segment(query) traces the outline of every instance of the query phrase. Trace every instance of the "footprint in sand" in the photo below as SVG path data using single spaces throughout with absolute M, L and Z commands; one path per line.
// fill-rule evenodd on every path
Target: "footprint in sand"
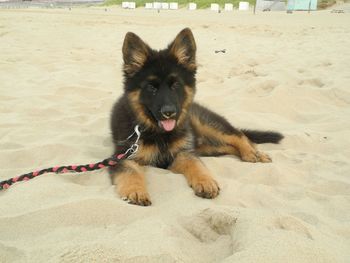
M 309 85 L 320 88 L 324 87 L 325 85 L 320 79 L 316 78 L 311 78 L 313 79 L 308 79 L 300 80 L 298 83 L 298 85 Z
M 183 218 L 180 223 L 193 237 L 197 239 L 200 244 L 206 248 L 207 256 L 215 258 L 218 263 L 225 258 L 233 255 L 236 250 L 236 245 L 232 239 L 232 232 L 236 223 L 238 215 L 228 210 L 216 208 L 214 209 L 209 208 L 203 210 L 195 215 Z M 197 261 L 199 262 L 212 262 L 207 258 Z
M 1 258 L 1 262 L 18 262 L 22 261 L 23 262 L 25 258 L 25 256 L 24 252 L 14 247 L 6 246 L 0 243 L 0 250 Z
M 118 258 L 116 254 L 117 254 L 116 250 L 109 247 L 97 244 L 93 245 L 89 244 L 79 244 L 81 245 L 71 246 L 67 246 L 59 251 L 57 256 L 60 259 L 57 261 L 62 262 L 101 262 L 102 257 L 103 258 L 107 256 L 105 255 L 111 256 L 115 256 L 115 258 Z
M 235 65 L 237 66 L 231 68 L 229 72 L 229 78 L 237 76 L 242 78 L 245 79 L 249 79 L 259 77 L 264 77 L 268 75 L 262 70 L 256 67 L 260 65 L 255 61 L 249 61 L 248 64 L 239 65 Z
M 325 60 L 323 61 L 319 64 L 315 66 L 322 67 L 328 67 L 333 65 L 333 63 L 332 62 L 328 60 Z
M 299 68 L 297 71 L 298 73 L 303 74 L 306 72 L 307 72 L 307 70 L 302 68 Z
M 9 33 L 11 32 L 0 32 L 0 37 L 2 37 L 8 34 Z
M 307 227 L 300 221 L 297 219 L 293 217 L 288 216 L 284 216 L 277 219 L 276 218 L 275 224 L 276 228 L 283 230 L 295 232 L 296 233 L 304 236 L 309 239 L 313 239 L 313 238 Z
M 239 76 L 244 78 L 257 77 L 260 75 L 255 71 L 256 70 L 252 67 L 250 67 L 245 65 L 241 65 L 233 68 L 232 67 L 229 73 L 229 77 Z
M 230 235 L 231 230 L 236 222 L 237 218 L 232 216 L 231 214 L 224 211 L 217 211 L 208 208 L 202 211 L 196 215 L 191 217 L 184 218 L 182 226 L 200 241 L 209 243 L 215 241 L 222 235 Z
M 319 220 L 317 216 L 307 213 L 301 212 L 300 212 L 297 212 L 293 213 L 293 215 L 294 216 L 309 224 L 314 225 L 316 226 L 319 222 Z
M 279 82 L 274 80 L 266 80 L 262 82 L 261 82 L 256 85 L 254 85 L 248 89 L 248 92 L 255 95 L 260 97 L 269 95 L 279 84 Z

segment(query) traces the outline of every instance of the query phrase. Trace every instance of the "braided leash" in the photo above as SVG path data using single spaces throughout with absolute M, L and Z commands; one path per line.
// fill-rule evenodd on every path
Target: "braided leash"
M 125 153 L 113 155 L 112 156 L 97 163 L 88 164 L 84 165 L 78 165 L 58 166 L 44 169 L 37 171 L 32 172 L 15 177 L 0 182 L 0 191 L 8 188 L 15 183 L 23 181 L 27 181 L 43 174 L 50 173 L 54 173 L 58 174 L 74 172 L 78 173 L 97 170 L 107 167 L 111 167 L 116 166 L 118 162 L 124 159 L 128 159 L 132 158 L 135 153 L 137 152 L 138 148 L 138 143 L 140 136 L 139 126 L 137 124 L 134 129 L 134 133 L 129 136 L 125 141 L 129 140 L 131 138 L 136 134 L 137 138 L 135 142 L 131 145 L 131 147 L 127 149 Z

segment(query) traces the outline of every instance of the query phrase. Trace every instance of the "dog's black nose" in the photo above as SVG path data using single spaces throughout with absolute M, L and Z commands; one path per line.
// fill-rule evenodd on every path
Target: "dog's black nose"
M 164 117 L 168 119 L 169 118 L 174 117 L 176 114 L 176 107 L 172 105 L 166 105 L 161 108 L 161 113 Z

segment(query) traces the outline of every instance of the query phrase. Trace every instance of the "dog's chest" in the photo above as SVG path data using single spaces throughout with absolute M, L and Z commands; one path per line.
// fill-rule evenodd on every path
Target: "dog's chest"
M 193 137 L 191 133 L 187 133 L 181 136 L 157 136 L 147 137 L 140 140 L 139 149 L 137 153 L 134 158 L 134 160 L 143 165 L 149 165 L 161 168 L 167 168 L 173 161 L 178 153 L 184 151 L 192 151 L 194 145 L 193 141 Z

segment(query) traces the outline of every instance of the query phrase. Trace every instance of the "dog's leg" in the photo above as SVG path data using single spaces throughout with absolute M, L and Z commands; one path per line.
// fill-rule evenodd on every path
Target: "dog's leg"
M 235 155 L 240 157 L 243 161 L 250 162 L 271 162 L 271 158 L 266 154 L 257 150 L 254 144 L 243 134 L 238 135 L 234 134 L 224 134 L 223 132 L 212 129 L 212 131 L 208 132 L 208 126 L 207 128 L 207 132 L 202 132 L 202 140 L 197 145 L 195 150 L 197 154 L 205 156 L 231 155 Z
M 151 205 L 150 197 L 147 191 L 146 187 L 145 178 L 142 166 L 138 165 L 135 161 L 129 160 L 125 160 L 119 164 L 115 171 L 111 171 L 111 176 L 113 184 L 115 184 L 117 192 L 122 199 L 128 201 L 129 203 L 143 206 L 147 206 Z
M 272 161 L 270 157 L 266 154 L 257 150 L 254 144 L 242 133 L 243 134 L 237 135 L 227 135 L 223 136 L 224 141 L 229 145 L 235 147 L 233 148 L 237 149 L 240 154 L 240 156 L 243 161 L 250 162 L 264 162 L 262 163 L 270 162 Z
M 220 189 L 216 181 L 212 177 L 209 171 L 200 160 L 200 159 L 189 153 L 183 152 L 178 154 L 169 169 L 174 172 L 183 174 L 186 178 L 188 183 L 193 189 L 196 195 L 201 197 L 210 199 L 216 197 L 219 193 Z
M 210 142 L 201 142 L 196 145 L 195 151 L 198 155 L 203 156 L 214 156 L 229 155 L 233 155 L 240 156 L 240 154 L 238 150 L 236 148 L 229 145 L 221 144 L 217 143 L 214 145 L 210 144 Z
M 196 152 L 200 155 L 223 155 L 227 154 L 239 156 L 243 161 L 252 162 L 271 162 L 271 158 L 267 154 L 257 151 L 255 144 L 248 139 L 243 132 L 233 127 L 225 118 L 199 105 L 194 105 L 191 113 L 191 124 L 196 136 Z

